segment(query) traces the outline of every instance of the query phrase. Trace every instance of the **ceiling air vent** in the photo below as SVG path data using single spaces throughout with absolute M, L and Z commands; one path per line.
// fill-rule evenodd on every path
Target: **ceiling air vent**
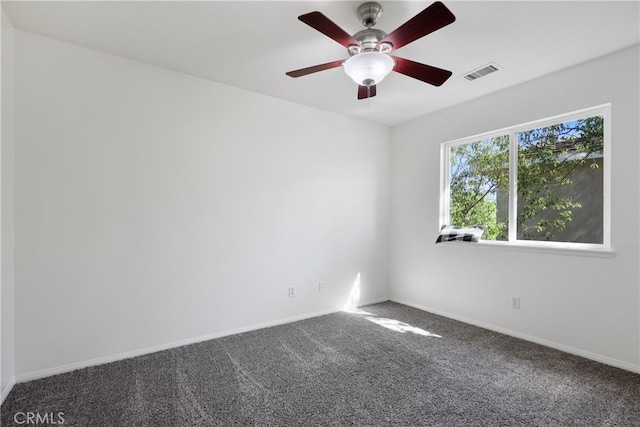
M 472 81 L 502 69 L 497 64 L 491 63 L 469 73 L 463 76 L 466 80 Z

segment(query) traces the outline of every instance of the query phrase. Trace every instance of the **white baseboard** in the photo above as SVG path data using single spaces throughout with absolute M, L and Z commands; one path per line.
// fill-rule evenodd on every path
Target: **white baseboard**
M 370 305 L 379 304 L 385 302 L 391 301 L 389 297 L 384 297 L 386 298 L 368 300 L 366 301 L 361 301 L 358 303 L 358 307 L 362 307 Z
M 0 395 L 0 405 L 2 404 L 13 388 L 15 386 L 16 382 L 16 378 L 14 375 L 4 389 L 2 391 Z
M 14 384 L 42 378 L 73 371 L 79 369 L 104 364 L 135 357 L 169 349 L 241 333 L 248 332 L 298 321 L 311 318 L 317 317 L 342 311 L 341 309 L 336 308 L 299 315 L 244 327 L 225 331 L 159 345 L 103 357 L 40 370 L 16 375 L 14 380 Z M 361 301 L 359 305 L 370 305 L 390 300 L 388 297 L 378 299 L 374 299 L 366 301 Z
M 488 324 L 432 308 L 423 306 L 407 301 L 401 299 L 391 298 L 392 301 L 424 311 L 439 315 L 503 334 L 511 336 L 538 344 L 598 362 L 640 374 L 640 366 L 629 363 L 598 354 L 571 347 L 526 334 Z
M 276 320 L 211 334 L 173 342 L 103 357 L 40 370 L 17 375 L 14 380 L 14 384 L 42 378 L 64 373 L 80 369 L 144 355 L 178 347 L 210 340 L 236 334 L 248 332 L 289 323 L 342 311 L 338 309 L 332 309 L 303 314 Z

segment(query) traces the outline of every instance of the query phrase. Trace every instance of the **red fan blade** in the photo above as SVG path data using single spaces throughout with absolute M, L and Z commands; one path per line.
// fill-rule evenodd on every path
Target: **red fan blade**
M 456 18 L 446 6 L 438 1 L 431 5 L 389 34 L 378 43 L 378 48 L 383 43 L 392 43 L 392 50 L 396 50 L 426 35 L 454 22 Z
M 351 45 L 359 45 L 358 41 L 320 12 L 316 11 L 299 16 L 298 19 L 339 43 L 343 46 L 347 48 Z
M 435 86 L 441 86 L 453 73 L 450 71 L 427 65 L 416 62 L 398 57 L 392 56 L 392 58 L 396 61 L 396 65 L 393 70 L 394 71 L 425 82 Z
M 376 85 L 367 86 L 359 85 L 358 90 L 358 99 L 364 99 L 376 96 Z
M 341 66 L 344 62 L 344 60 L 340 60 L 327 63 L 314 66 L 292 71 L 285 73 L 289 76 L 294 78 L 303 76 L 317 72 Z

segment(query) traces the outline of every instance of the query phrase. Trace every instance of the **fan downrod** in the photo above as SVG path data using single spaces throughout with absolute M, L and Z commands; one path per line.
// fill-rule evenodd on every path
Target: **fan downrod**
M 379 3 L 375 2 L 366 2 L 359 6 L 357 10 L 356 15 L 361 23 L 368 28 L 375 26 L 381 16 L 383 11 L 382 7 Z

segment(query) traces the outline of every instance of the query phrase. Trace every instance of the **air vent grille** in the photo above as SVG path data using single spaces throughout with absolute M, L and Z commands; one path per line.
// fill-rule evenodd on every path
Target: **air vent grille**
M 472 81 L 497 71 L 501 69 L 500 67 L 495 64 L 489 64 L 482 67 L 463 76 L 466 80 Z

